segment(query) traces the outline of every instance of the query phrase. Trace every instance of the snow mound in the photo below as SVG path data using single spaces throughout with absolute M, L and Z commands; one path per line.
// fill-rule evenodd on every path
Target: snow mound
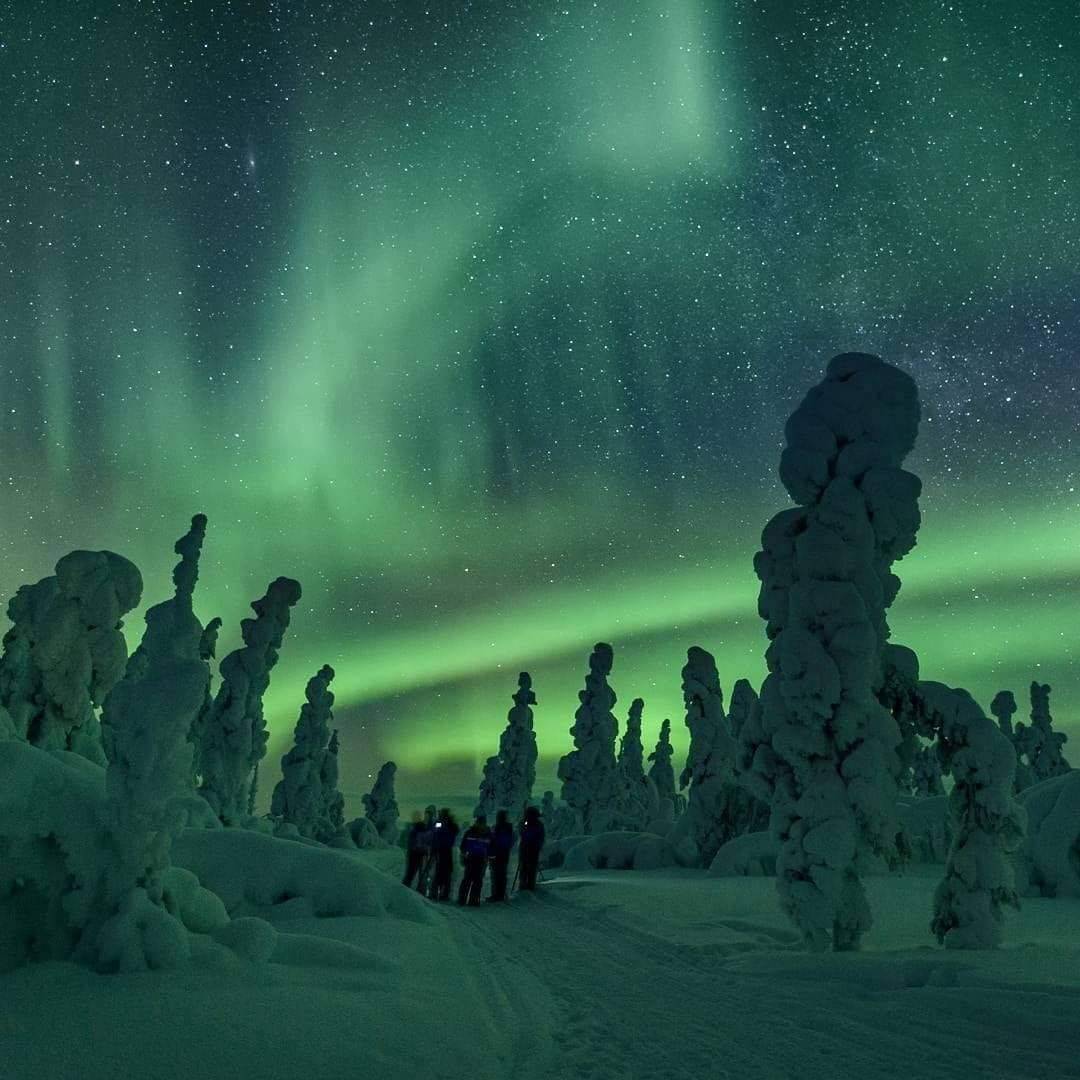
M 759 876 L 775 876 L 777 856 L 779 852 L 779 842 L 771 832 L 767 830 L 743 834 L 729 841 L 719 848 L 709 867 L 709 874 L 718 877 Z
M 576 839 L 575 843 L 566 850 L 562 865 L 568 872 L 592 869 L 644 870 L 657 869 L 677 865 L 674 849 L 663 838 L 645 833 L 625 831 L 611 831 L 594 836 Z
M 1018 884 L 1029 895 L 1080 897 L 1080 771 L 1074 771 L 1045 780 L 1025 790 L 1018 798 L 1028 813 L 1028 833 L 1017 860 Z
M 231 917 L 270 913 L 288 903 L 289 915 L 342 916 L 390 916 L 420 922 L 432 921 L 433 913 L 421 897 L 344 850 L 310 846 L 247 830 L 225 829 L 216 831 L 188 829 L 182 833 L 173 846 L 173 862 L 193 872 L 203 884 L 220 897 Z

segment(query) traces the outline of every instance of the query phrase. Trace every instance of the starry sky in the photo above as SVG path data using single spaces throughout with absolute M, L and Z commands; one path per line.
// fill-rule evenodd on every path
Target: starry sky
M 284 750 L 309 676 L 325 661 L 336 667 L 344 788 L 358 793 L 384 757 L 397 758 L 404 792 L 471 789 L 504 721 L 519 668 L 533 672 L 544 781 L 563 751 L 592 642 L 613 642 L 618 711 L 643 695 L 647 742 L 667 715 L 683 745 L 679 668 L 691 643 L 715 652 L 727 692 L 736 677 L 762 678 L 764 641 L 751 562 L 764 522 L 788 501 L 776 477 L 784 420 L 836 351 L 870 350 L 912 372 L 924 396 L 924 426 L 909 465 L 925 482 L 919 547 L 897 568 L 905 584 L 891 617 L 895 639 L 919 650 L 925 675 L 970 688 L 984 703 L 1006 686 L 1023 702 L 1032 677 L 1053 684 L 1056 721 L 1080 743 L 1080 445 L 1080 154 L 1080 16 L 1074 3 L 633 1 L 618 4 L 499 2 L 239 3 L 10 1 L 0 18 L 0 595 L 42 576 L 71 547 L 114 548 L 141 565 L 149 603 L 167 594 L 172 543 L 198 510 L 211 518 L 196 607 L 225 619 L 221 652 L 238 644 L 238 622 L 272 577 L 287 573 L 305 587 L 268 698 L 275 756 Z

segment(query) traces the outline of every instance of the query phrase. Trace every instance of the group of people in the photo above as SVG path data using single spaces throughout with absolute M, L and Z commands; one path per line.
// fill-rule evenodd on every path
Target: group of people
M 488 902 L 508 901 L 509 864 L 516 844 L 518 853 L 517 884 L 522 891 L 536 890 L 540 855 L 544 842 L 544 826 L 538 809 L 530 805 L 516 831 L 506 810 L 498 810 L 494 827 L 489 827 L 485 815 L 478 815 L 470 826 L 462 832 L 449 809 L 445 807 L 436 814 L 432 806 L 423 814 L 415 813 L 407 835 L 404 883 L 436 901 L 450 900 L 454 868 L 454 850 L 460 849 L 463 871 L 457 898 L 460 905 L 480 905 L 488 864 L 491 868 L 491 891 Z

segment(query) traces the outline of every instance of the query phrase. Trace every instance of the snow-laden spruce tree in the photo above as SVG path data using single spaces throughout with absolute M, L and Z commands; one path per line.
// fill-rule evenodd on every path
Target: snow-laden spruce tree
M 915 754 L 912 766 L 912 789 L 915 794 L 922 797 L 938 796 L 944 794 L 941 763 L 936 748 L 933 744 L 921 746 Z
M 659 800 L 669 799 L 675 807 L 677 797 L 674 772 L 672 761 L 674 752 L 670 737 L 671 724 L 670 719 L 663 719 L 659 735 L 654 751 L 648 756 L 648 760 L 652 763 L 648 771 L 648 776 L 656 789 Z
M 96 709 L 123 675 L 127 661 L 127 649 L 122 630 L 122 617 L 140 602 L 142 578 L 134 564 L 111 551 L 73 551 L 57 561 L 54 575 L 18 589 L 7 608 L 13 625 L 4 636 L 0 672 L 0 703 L 7 711 L 18 736 L 43 749 L 70 750 L 102 765 L 105 761 Z
M 745 679 L 738 679 L 734 685 L 731 697 L 728 715 L 728 722 L 731 735 L 734 740 L 738 740 L 744 725 L 758 704 L 759 698 L 751 683 Z
M 338 729 L 332 731 L 326 754 L 322 761 L 321 781 L 323 800 L 322 814 L 325 825 L 324 832 L 317 838 L 328 844 L 345 835 L 344 795 L 339 791 L 339 754 L 340 746 Z
M 531 707 L 537 703 L 529 673 L 521 672 L 518 677 L 518 689 L 513 695 L 513 705 L 507 715 L 507 723 L 500 737 L 498 754 L 486 760 L 479 792 L 479 800 L 474 810 L 474 815 L 485 815 L 489 823 L 494 823 L 496 812 L 505 808 L 513 822 L 520 819 L 531 797 L 536 774 L 537 746 L 533 723 L 533 712 Z
M 556 799 L 554 793 L 549 790 L 544 792 L 540 808 L 545 828 L 546 843 L 550 843 L 566 837 L 580 835 L 581 831 L 581 826 L 576 814 L 568 805 Z
M 945 877 L 935 892 L 931 929 L 940 942 L 951 948 L 988 948 L 1000 943 L 1004 907 L 1019 905 L 1013 878 L 1012 856 L 1023 840 L 1027 815 L 1013 797 L 1015 752 L 1007 738 L 966 692 L 933 682 L 918 683 L 928 728 L 935 732 L 943 764 L 954 780 L 948 799 L 953 826 L 953 839 L 946 863 Z
M 714 656 L 703 649 L 694 645 L 687 652 L 687 663 L 682 670 L 682 685 L 690 742 L 687 763 L 680 777 L 680 786 L 688 791 L 687 807 L 680 828 L 696 847 L 701 865 L 708 866 L 721 845 L 749 827 L 751 797 L 735 783 L 735 743 L 730 734 L 723 708 L 723 698 Z
M 324 790 L 323 784 L 331 737 L 334 696 L 329 688 L 334 676 L 334 670 L 325 664 L 306 684 L 305 699 L 295 728 L 293 745 L 282 760 L 282 777 L 273 790 L 270 812 L 274 818 L 296 827 L 301 836 L 328 843 L 338 833 L 327 818 L 329 793 Z
M 597 642 L 591 655 L 584 689 L 578 693 L 580 704 L 575 713 L 575 722 L 570 731 L 576 748 L 560 759 L 557 775 L 563 781 L 562 798 L 575 814 L 585 835 L 608 831 L 614 812 L 617 786 L 615 742 L 617 735 L 617 722 L 612 711 L 617 699 L 607 680 L 613 665 L 613 650 L 609 644 Z
M 1029 745 L 1025 748 L 1033 783 L 1038 783 L 1046 779 L 1068 773 L 1072 769 L 1061 751 L 1068 735 L 1053 730 L 1050 708 L 1051 686 L 1033 681 L 1030 686 L 1031 724 L 1028 729 Z
M 1012 741 L 1016 740 L 1012 719 L 1017 710 L 1017 705 L 1014 694 L 1008 690 L 1001 690 L 995 696 L 990 707 L 991 714 L 995 717 L 1000 730 Z
M 883 681 L 882 651 L 889 633 L 885 615 L 901 585 L 890 566 L 913 547 L 919 522 L 919 479 L 899 467 L 916 440 L 920 412 L 916 386 L 909 376 L 874 356 L 851 353 L 831 359 L 824 381 L 809 392 L 787 423 L 779 476 L 798 506 L 780 512 L 766 525 L 754 567 L 761 581 L 759 612 L 768 624 L 767 674 L 759 707 L 743 727 L 745 782 L 771 803 L 771 825 L 778 838 L 777 885 L 783 907 L 812 948 L 855 949 L 872 920 L 859 872 L 865 852 L 893 861 L 897 856 L 896 798 L 901 736 L 896 721 L 876 697 Z
M 366 816 L 382 839 L 392 845 L 397 843 L 399 831 L 399 809 L 395 797 L 395 778 L 397 766 L 394 762 L 388 761 L 381 766 L 371 792 L 363 795 L 362 800 Z
M 219 668 L 220 686 L 202 726 L 199 760 L 202 780 L 200 791 L 224 825 L 239 825 L 248 818 L 255 771 L 266 752 L 267 733 L 262 702 L 290 619 L 290 610 L 301 597 L 300 583 L 288 578 L 280 577 L 271 583 L 264 597 L 251 603 L 256 617 L 241 620 L 241 632 L 244 645 L 223 658 Z
M 105 820 L 106 866 L 93 899 L 95 911 L 84 927 L 75 957 L 102 970 L 132 970 L 173 966 L 185 960 L 190 950 L 186 928 L 164 905 L 163 876 L 170 864 L 170 844 L 184 826 L 194 798 L 190 785 L 191 749 L 187 734 L 203 703 L 210 674 L 199 648 L 204 629 L 193 611 L 192 602 L 207 518 L 198 514 L 174 548 L 180 559 L 173 572 L 174 597 L 147 610 L 144 639 L 129 660 L 125 674 L 105 698 L 102 713 L 102 733 L 107 760 Z
M 616 812 L 611 827 L 633 831 L 641 831 L 657 816 L 658 800 L 656 789 L 644 772 L 644 751 L 641 735 L 644 700 L 636 697 L 630 705 L 625 731 L 621 739 L 616 764 Z
M 212 674 L 206 688 L 203 704 L 193 723 L 188 737 L 192 747 L 192 787 L 197 789 L 201 781 L 201 773 L 200 752 L 206 720 L 213 706 L 213 695 L 211 691 Z M 215 617 L 205 626 L 200 640 L 199 651 L 200 657 L 208 663 L 216 657 L 217 641 L 222 624 L 221 617 Z

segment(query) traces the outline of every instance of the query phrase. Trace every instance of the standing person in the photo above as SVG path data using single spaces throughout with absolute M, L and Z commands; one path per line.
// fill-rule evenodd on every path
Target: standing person
M 473 824 L 464 833 L 460 844 L 464 865 L 464 875 L 459 889 L 458 902 L 462 905 L 476 906 L 480 904 L 481 895 L 491 843 L 491 831 L 486 823 L 486 816 L 478 815 Z
M 515 841 L 514 829 L 505 810 L 498 810 L 491 840 L 491 868 L 492 890 L 488 900 L 492 902 L 507 901 L 508 864 Z
M 426 895 L 431 866 L 432 843 L 435 818 L 435 810 L 432 805 L 426 808 L 423 818 L 418 812 L 413 814 L 411 824 L 407 834 L 406 851 L 406 868 L 402 884 L 411 888 L 415 877 L 417 890 Z
M 426 859 L 425 833 L 427 826 L 419 811 L 413 813 L 411 823 L 407 834 L 405 871 L 402 882 L 407 888 L 411 888 L 414 880 L 422 875 L 423 866 Z
M 534 891 L 537 883 L 540 856 L 545 840 L 545 829 L 538 809 L 534 806 L 529 806 L 526 810 L 520 830 L 519 861 L 520 889 L 526 891 Z
M 434 875 L 430 897 L 433 901 L 449 900 L 453 873 L 453 854 L 458 831 L 458 826 L 449 808 L 442 808 L 434 824 L 432 844 L 434 863 Z
M 429 894 L 434 865 L 433 844 L 435 832 L 436 810 L 435 805 L 429 805 L 425 808 L 424 815 L 425 830 L 421 835 L 421 844 L 424 857 L 417 880 L 416 889 L 425 896 Z

